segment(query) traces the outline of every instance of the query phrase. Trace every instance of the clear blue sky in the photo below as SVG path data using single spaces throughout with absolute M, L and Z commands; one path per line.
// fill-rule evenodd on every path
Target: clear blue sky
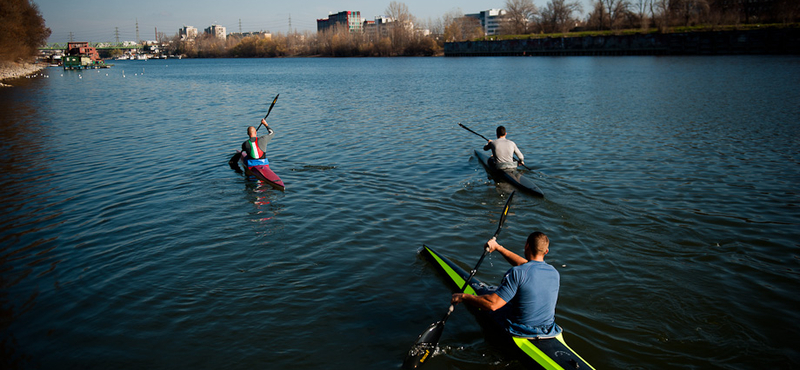
M 241 31 L 264 31 L 288 33 L 290 18 L 292 30 L 303 31 L 316 31 L 316 19 L 327 17 L 329 13 L 350 10 L 360 11 L 362 18 L 370 20 L 379 15 L 383 15 L 391 0 L 326 0 L 161 0 L 33 0 L 38 6 L 47 26 L 52 32 L 49 42 L 68 42 L 71 32 L 74 41 L 104 42 L 116 40 L 115 28 L 119 29 L 119 41 L 134 41 L 136 37 L 136 27 L 138 19 L 139 39 L 154 40 L 156 31 L 173 37 L 183 25 L 193 26 L 201 31 L 212 24 L 218 24 L 227 28 L 228 32 L 238 32 L 241 19 Z M 407 0 L 398 2 L 406 4 L 411 14 L 423 21 L 439 19 L 446 13 L 459 8 L 463 13 L 473 13 L 483 10 L 504 8 L 505 0 Z M 545 5 L 547 0 L 534 0 L 534 4 L 541 8 Z

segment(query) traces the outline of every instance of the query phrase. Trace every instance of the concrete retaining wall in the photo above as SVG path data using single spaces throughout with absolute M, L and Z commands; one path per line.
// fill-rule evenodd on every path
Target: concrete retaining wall
M 737 31 L 696 32 L 686 33 L 621 35 L 617 36 L 595 36 L 492 41 L 475 41 L 444 43 L 444 56 L 560 56 L 583 55 L 731 55 L 754 54 L 800 54 L 800 28 L 789 28 L 783 29 L 768 28 L 759 30 Z

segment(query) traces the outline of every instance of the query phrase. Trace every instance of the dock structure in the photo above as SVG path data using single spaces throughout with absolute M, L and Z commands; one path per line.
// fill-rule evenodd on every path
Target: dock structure
M 86 69 L 107 68 L 109 67 L 99 55 L 95 47 L 91 47 L 88 42 L 69 42 L 65 51 L 65 55 L 62 59 L 63 66 L 65 70 L 76 69 Z

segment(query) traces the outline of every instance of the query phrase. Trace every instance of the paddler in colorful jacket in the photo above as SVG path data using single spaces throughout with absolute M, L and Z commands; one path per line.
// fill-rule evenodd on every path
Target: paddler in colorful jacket
M 267 134 L 259 137 L 257 135 L 257 127 L 249 126 L 247 130 L 249 138 L 242 145 L 242 154 L 247 161 L 262 159 L 267 164 L 265 152 L 267 145 L 274 137 L 274 131 L 268 125 L 265 119 L 262 119 L 261 122 L 266 128 L 268 132 Z M 256 165 L 254 164 L 247 163 L 250 165 Z

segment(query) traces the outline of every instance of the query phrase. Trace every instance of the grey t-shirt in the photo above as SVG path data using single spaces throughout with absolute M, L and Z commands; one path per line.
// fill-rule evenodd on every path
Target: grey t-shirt
M 514 142 L 503 137 L 495 140 L 485 146 L 483 150 L 487 150 L 491 149 L 499 169 L 516 168 L 517 164 L 514 160 L 515 153 L 517 157 L 521 162 L 525 159 Z

